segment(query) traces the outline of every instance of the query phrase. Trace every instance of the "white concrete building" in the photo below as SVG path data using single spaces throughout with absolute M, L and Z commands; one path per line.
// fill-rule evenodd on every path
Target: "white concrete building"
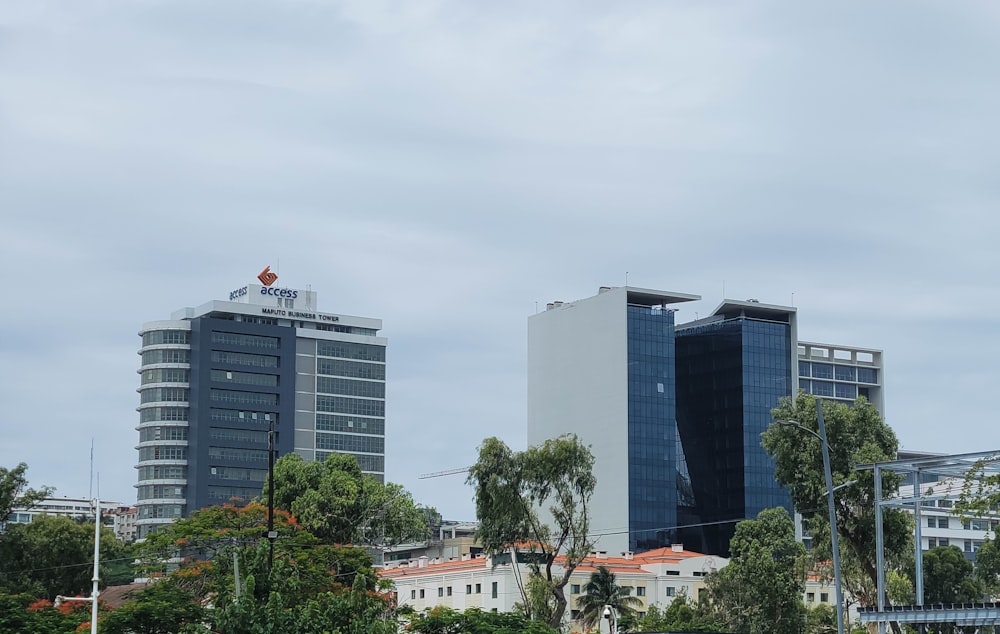
M 482 556 L 450 561 L 423 558 L 403 563 L 388 564 L 381 576 L 394 582 L 399 604 L 411 606 L 419 612 L 436 606 L 444 606 L 460 611 L 475 607 L 485 611 L 511 612 L 522 599 L 518 581 L 528 577 L 528 566 L 522 563 L 512 567 L 509 554 L 493 559 Z M 665 609 L 679 594 L 696 599 L 705 586 L 705 576 L 729 563 L 725 558 L 686 551 L 679 545 L 638 554 L 626 553 L 613 557 L 602 551 L 593 553 L 574 572 L 565 590 L 568 601 L 567 618 L 572 632 L 579 632 L 583 629 L 576 620 L 579 614 L 576 603 L 591 575 L 601 565 L 614 572 L 618 585 L 632 587 L 632 594 L 643 602 L 636 610 L 643 616 L 651 604 Z M 558 559 L 556 565 L 557 575 L 562 572 Z

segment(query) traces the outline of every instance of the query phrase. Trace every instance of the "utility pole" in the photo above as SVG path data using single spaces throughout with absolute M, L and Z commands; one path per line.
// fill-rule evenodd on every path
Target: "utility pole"
M 273 522 L 274 504 L 274 414 L 269 419 L 268 450 L 268 497 L 267 536 L 269 543 L 268 569 L 269 575 L 273 567 L 274 549 L 274 542 L 276 538 L 276 533 Z

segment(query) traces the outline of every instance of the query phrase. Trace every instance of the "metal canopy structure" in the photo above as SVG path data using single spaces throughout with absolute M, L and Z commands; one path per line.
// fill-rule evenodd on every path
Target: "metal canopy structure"
M 875 496 L 877 576 L 878 607 L 859 610 L 861 623 L 877 623 L 880 634 L 885 634 L 887 624 L 893 622 L 920 626 L 947 623 L 965 626 L 1000 626 L 1000 605 L 992 603 L 940 604 L 924 605 L 922 556 L 921 507 L 930 502 L 936 506 L 937 500 L 959 498 L 966 489 L 967 476 L 973 474 L 978 478 L 1000 477 L 1000 450 L 949 455 L 916 454 L 894 461 L 857 466 L 859 470 L 874 470 Z M 916 605 L 907 606 L 885 606 L 886 590 L 883 521 L 884 508 L 900 508 L 911 509 L 914 516 Z M 882 475 L 886 471 L 910 477 L 912 492 L 907 496 L 896 492 L 883 498 Z M 923 490 L 921 484 L 935 483 Z

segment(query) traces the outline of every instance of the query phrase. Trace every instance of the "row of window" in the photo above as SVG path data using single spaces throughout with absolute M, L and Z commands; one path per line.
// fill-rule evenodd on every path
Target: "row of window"
M 475 583 L 477 584 L 466 584 L 466 595 L 478 594 L 482 594 L 482 583 Z M 437 597 L 453 596 L 453 590 L 452 586 L 442 587 L 437 588 Z M 425 598 L 425 589 L 411 589 L 411 599 Z M 496 599 L 499 593 L 498 588 L 498 582 L 491 582 L 491 598 Z M 473 587 L 476 589 L 473 594 Z
M 177 363 L 190 363 L 190 350 L 184 349 L 157 349 L 143 352 L 141 356 L 141 362 L 143 366 L 156 364 Z
M 279 367 L 279 357 L 275 356 L 246 353 L 213 350 L 211 353 L 211 361 L 215 364 L 222 364 L 239 365 L 266 368 L 275 368 Z
M 978 519 L 963 519 L 961 522 L 963 530 L 990 531 L 996 531 L 1000 526 L 1000 521 L 996 520 Z M 951 517 L 937 517 L 931 516 L 926 518 L 926 526 L 932 528 L 951 528 Z
M 280 338 L 255 335 L 214 331 L 211 336 L 212 343 L 217 344 L 234 345 L 244 347 L 253 347 L 267 349 L 279 349 Z
M 234 442 L 242 442 L 264 444 L 268 443 L 268 432 L 241 429 L 210 427 L 210 439 L 215 440 Z
M 155 407 L 144 409 L 140 411 L 140 423 L 158 421 L 187 421 L 189 412 L 188 407 Z
M 160 330 L 158 331 L 151 331 L 147 332 L 142 335 L 142 343 L 143 347 L 154 345 L 169 344 L 190 344 L 190 331 L 186 330 Z
M 240 449 L 221 447 L 209 447 L 208 455 L 211 460 L 222 460 L 242 462 L 263 463 L 267 462 L 267 450 L 258 450 Z
M 318 412 L 325 412 L 383 417 L 385 413 L 385 403 L 381 400 L 366 400 L 334 396 L 329 396 L 317 395 L 316 400 L 316 408 Z
M 277 406 L 279 401 L 279 394 L 271 393 L 250 392 L 216 389 L 210 389 L 210 399 L 215 402 L 272 406 Z
M 144 447 L 139 449 L 139 461 L 142 462 L 153 460 L 187 460 L 188 452 L 187 447 L 164 446 L 156 447 Z
M 268 473 L 262 469 L 257 469 L 234 467 L 214 466 L 210 468 L 210 476 L 214 479 L 239 480 L 254 482 L 265 482 Z
M 810 394 L 818 396 L 841 398 L 855 400 L 858 395 L 858 386 L 854 384 L 834 383 L 825 381 L 800 379 L 799 384 L 799 388 Z
M 217 502 L 222 503 L 235 499 L 245 502 L 260 496 L 262 492 L 262 487 L 244 487 L 222 486 L 209 486 L 207 492 L 208 498 Z
M 185 495 L 183 486 L 171 485 L 144 485 L 138 487 L 137 500 L 160 499 L 183 499 Z
M 186 388 L 174 387 L 166 387 L 164 388 L 151 388 L 142 391 L 140 397 L 140 403 L 163 402 L 188 402 L 190 391 Z
M 858 367 L 825 363 L 799 361 L 799 376 L 808 378 L 833 379 L 844 381 L 854 381 L 871 384 L 877 384 L 878 372 L 876 368 Z
M 156 465 L 154 466 L 142 466 L 138 468 L 139 473 L 138 477 L 139 481 L 166 479 L 186 479 L 187 475 L 187 467 L 180 465 Z
M 339 378 L 318 376 L 316 389 L 318 393 L 334 394 L 375 398 L 385 398 L 385 383 L 373 381 L 364 381 L 345 378 Z
M 163 518 L 180 518 L 183 512 L 183 505 L 139 505 L 137 515 L 138 519 Z
M 369 363 L 337 359 L 329 359 L 319 358 L 317 361 L 317 374 L 381 380 L 385 380 L 385 364 Z
M 141 384 L 156 383 L 188 383 L 190 372 L 187 368 L 158 368 L 154 369 L 143 370 L 141 378 Z
M 278 375 L 266 374 L 250 373 L 212 369 L 210 375 L 212 381 L 245 385 L 249 385 L 271 387 L 277 387 L 279 383 L 279 379 Z
M 215 408 L 210 408 L 210 417 L 212 421 L 216 422 L 245 423 L 249 422 L 254 423 L 259 422 L 264 423 L 268 423 L 273 419 L 276 423 L 278 418 L 278 413 L 264 412 Z
M 379 435 L 384 435 L 384 420 L 377 418 L 360 418 L 344 416 L 332 414 L 316 414 L 316 429 L 319 431 L 325 431 L 348 432 Z
M 339 452 L 347 452 L 384 453 L 384 438 L 380 436 L 364 436 L 321 432 L 316 434 L 316 449 L 331 450 Z
M 335 341 L 317 341 L 317 352 L 318 356 L 337 357 L 347 359 L 354 359 L 383 362 L 385 361 L 385 347 L 376 345 L 354 343 Z
M 188 438 L 188 428 L 181 426 L 157 426 L 140 429 L 140 442 L 159 441 L 186 441 Z
M 638 586 L 634 588 L 635 590 L 635 596 L 640 597 L 646 596 L 646 586 Z M 570 593 L 573 594 L 581 594 L 581 588 L 580 584 L 571 584 Z M 669 595 L 669 590 L 673 588 L 668 588 L 668 597 Z

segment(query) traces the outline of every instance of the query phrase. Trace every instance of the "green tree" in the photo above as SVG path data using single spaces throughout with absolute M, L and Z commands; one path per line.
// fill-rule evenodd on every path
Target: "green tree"
M 1000 549 L 995 540 L 987 538 L 976 554 L 975 575 L 989 594 L 994 596 L 1000 592 Z
M 801 634 L 804 624 L 804 607 L 801 599 L 805 585 L 804 565 L 805 548 L 795 540 L 793 523 L 786 510 L 781 507 L 762 511 L 755 520 L 746 520 L 739 523 L 730 544 L 732 556 L 729 564 L 708 577 L 708 586 L 718 617 L 730 630 L 754 634 Z
M 823 401 L 823 407 L 834 487 L 853 480 L 855 483 L 836 491 L 835 510 L 841 549 L 843 586 L 864 606 L 877 606 L 876 586 L 877 570 L 875 547 L 874 470 L 856 470 L 855 465 L 894 460 L 898 446 L 897 438 L 875 408 L 862 397 L 852 407 L 828 401 Z M 775 459 L 777 481 L 790 491 L 794 507 L 805 515 L 812 535 L 816 562 L 831 559 L 831 544 L 821 443 L 817 438 L 793 426 L 772 424 L 762 436 L 764 449 Z M 883 512 L 884 542 L 886 562 L 891 570 L 905 570 L 912 550 L 912 520 L 904 510 L 885 508 Z M 807 429 L 818 432 L 815 397 L 800 393 L 795 399 L 785 398 L 772 413 L 775 421 L 795 421 Z M 895 493 L 900 483 L 900 475 L 884 472 L 882 476 L 882 494 L 886 497 Z
M 832 634 L 837 631 L 836 618 L 836 613 L 833 607 L 824 603 L 819 603 L 812 607 L 807 607 L 805 611 L 805 634 Z
M 51 600 L 60 595 L 89 594 L 92 586 L 94 529 L 93 523 L 80 523 L 66 516 L 35 516 L 33 523 L 12 525 L 0 540 L 0 586 L 12 593 L 26 593 Z M 102 527 L 100 540 L 101 558 L 101 579 L 109 565 L 121 556 L 125 548 L 116 538 L 110 528 Z
M 418 615 L 413 618 L 409 631 L 418 634 L 463 634 L 467 633 L 482 634 L 557 634 L 558 630 L 540 622 L 528 620 L 522 613 L 500 613 L 486 612 L 474 608 L 461 612 L 442 607 L 435 607 L 423 615 Z
M 974 574 L 972 562 L 966 559 L 962 550 L 955 546 L 944 546 L 932 549 L 923 554 L 924 594 L 925 603 L 959 603 L 981 601 L 984 592 L 982 585 Z
M 554 604 L 547 612 L 549 626 L 560 627 L 567 604 L 564 589 L 575 569 L 591 550 L 594 543 L 589 536 L 589 504 L 596 482 L 593 470 L 594 459 L 590 450 L 574 435 L 565 435 L 521 452 L 514 452 L 498 438 L 488 438 L 481 445 L 477 462 L 470 470 L 468 482 L 474 486 L 477 514 L 480 524 L 478 535 L 487 554 L 496 555 L 523 544 L 533 555 L 529 557 L 531 574 L 541 580 Z M 533 618 L 532 605 L 525 588 L 521 587 L 528 618 Z M 555 559 L 564 556 L 561 574 L 554 570 Z M 545 508 L 552 524 L 542 520 L 539 510 Z
M 433 516 L 414 503 L 412 497 L 402 486 L 392 483 L 381 484 L 377 479 L 362 473 L 355 457 L 344 454 L 333 453 L 323 462 L 306 462 L 296 454 L 286 454 L 275 463 L 274 506 L 292 513 L 305 528 L 324 541 L 345 544 L 363 544 L 376 547 L 385 547 L 404 542 L 426 539 L 429 535 L 428 520 Z M 263 495 L 266 500 L 270 484 L 266 482 Z
M 134 594 L 128 602 L 99 619 L 99 630 L 101 634 L 170 634 L 208 631 L 201 625 L 206 618 L 206 611 L 190 591 L 183 588 L 170 578 L 153 584 Z
M 270 590 L 267 574 L 260 576 L 260 570 L 266 570 L 268 543 L 266 539 L 267 509 L 259 504 L 250 504 L 243 507 L 224 505 L 202 509 L 163 528 L 137 547 L 144 571 L 148 574 L 168 572 L 164 562 L 181 557 L 180 569 L 175 576 L 178 582 L 200 599 L 222 592 L 232 592 L 235 578 L 234 557 L 239 563 L 242 577 L 257 569 L 256 599 L 265 600 Z M 282 591 L 290 598 L 305 599 L 335 587 L 332 583 L 352 585 L 357 575 L 365 575 L 372 584 L 375 578 L 370 555 L 360 548 L 335 546 L 321 543 L 319 539 L 303 528 L 286 511 L 275 511 L 274 527 L 278 535 L 274 545 L 276 567 L 284 561 L 295 560 L 296 568 L 290 579 L 273 582 L 283 584 Z M 263 563 L 257 560 L 264 551 Z
M 685 594 L 679 594 L 671 602 L 666 610 L 660 610 L 656 604 L 650 605 L 645 615 L 635 620 L 634 625 L 627 631 L 644 632 L 660 631 L 697 632 L 716 632 L 721 631 L 722 624 L 718 622 L 712 613 L 712 609 L 707 602 L 703 605 L 693 604 Z M 622 625 L 626 624 L 623 618 Z
M 585 627 L 594 627 L 602 617 L 605 606 L 611 606 L 620 618 L 632 617 L 636 612 L 635 607 L 642 605 L 642 600 L 631 595 L 632 587 L 617 585 L 616 576 L 604 566 L 600 566 L 591 575 L 584 587 L 584 594 L 577 598 L 577 606 L 580 610 L 580 620 Z
M 50 495 L 55 490 L 50 487 L 43 487 L 39 489 L 32 489 L 27 486 L 26 472 L 28 468 L 27 464 L 22 462 L 12 469 L 0 467 L 0 529 L 4 528 L 8 517 L 14 508 L 31 508 L 39 501 Z
M 67 602 L 56 608 L 53 602 L 27 594 L 15 595 L 0 595 L 0 632 L 6 633 L 57 634 L 65 634 L 78 631 L 79 627 L 90 621 L 90 604 L 82 602 Z M 102 611 L 99 615 L 99 622 L 105 615 L 102 605 Z

